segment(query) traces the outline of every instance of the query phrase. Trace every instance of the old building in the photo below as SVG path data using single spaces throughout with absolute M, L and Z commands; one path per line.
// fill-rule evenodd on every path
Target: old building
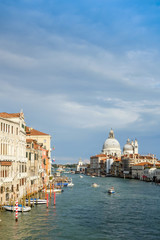
M 27 169 L 26 146 L 26 141 L 25 124 L 24 115 L 22 111 L 19 113 L 8 113 L 4 112 L 0 113 L 0 200 L 2 204 L 10 199 L 17 199 L 18 197 L 22 197 L 25 190 L 25 186 L 27 181 Z
M 48 165 L 48 174 L 52 173 L 51 172 L 51 137 L 50 135 L 39 131 L 29 127 L 26 127 L 26 134 L 27 139 L 35 139 L 37 142 L 38 143 L 43 145 L 43 148 L 47 150 L 48 152 L 48 160 L 49 158 Z
M 137 179 L 144 179 L 144 172 L 145 168 L 150 168 L 154 165 L 148 162 L 140 162 L 142 163 L 134 164 L 132 167 L 132 178 Z
M 152 164 L 157 164 L 158 162 L 158 160 L 153 156 L 155 155 L 143 155 L 145 156 L 138 154 L 129 154 L 131 155 L 126 155 L 122 156 L 122 160 L 123 168 L 123 173 L 128 177 L 132 178 L 132 166 L 140 163 L 146 162 Z
M 91 156 L 90 159 L 90 168 L 89 173 L 92 175 L 101 176 L 102 172 L 107 170 L 106 169 L 105 163 L 107 158 L 107 155 L 105 154 L 97 154 L 99 155 Z
M 28 171 L 27 172 L 28 176 L 26 189 L 26 193 L 33 193 L 39 190 L 40 187 L 43 187 L 42 176 L 43 169 L 42 168 L 42 154 L 41 145 L 37 143 L 37 141 L 33 139 L 27 139 L 26 142 L 27 142 L 26 153 L 26 157 L 28 158 L 28 162 L 27 167 Z

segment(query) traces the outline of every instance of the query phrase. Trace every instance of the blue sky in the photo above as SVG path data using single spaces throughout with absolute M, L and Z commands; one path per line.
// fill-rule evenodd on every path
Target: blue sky
M 137 138 L 139 145 L 139 154 L 153 153 L 160 159 L 160 30 L 160 0 L 132 0 L 27 0 L 0 0 L 0 104 L 1 112 L 19 112 L 23 109 L 27 125 L 51 135 L 55 150 L 52 154 L 58 163 L 78 162 L 79 158 L 83 160 L 89 160 L 90 156 L 100 153 L 104 142 L 108 136 L 109 130 L 113 128 L 116 138 L 120 143 L 122 150 L 127 138 L 133 139 Z

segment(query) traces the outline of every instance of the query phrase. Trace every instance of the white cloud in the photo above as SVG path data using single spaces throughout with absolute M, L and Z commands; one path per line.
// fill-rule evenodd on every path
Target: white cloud
M 89 105 L 70 100 L 68 96 L 56 94 L 52 95 L 48 95 L 39 93 L 35 91 L 28 91 L 25 89 L 14 87 L 8 84 L 3 83 L 0 92 L 0 100 L 5 102 L 7 100 L 11 100 L 13 105 L 20 105 L 23 109 L 23 105 L 29 114 L 31 108 L 33 113 L 35 111 L 37 112 L 33 114 L 48 116 L 49 122 L 53 122 L 61 126 L 80 129 L 91 129 L 108 127 L 112 127 L 118 129 L 123 128 L 127 129 L 134 125 L 137 127 L 142 125 L 140 124 L 146 125 L 146 127 L 154 122 L 155 114 L 159 119 L 159 111 L 160 107 L 160 103 L 154 104 L 149 105 L 149 102 L 137 103 L 139 102 L 124 101 L 120 99 L 104 99 L 106 103 L 103 107 L 99 104 L 100 105 L 91 104 Z M 146 113 L 151 115 L 150 119 L 144 124 L 144 118 L 143 114 L 147 114 Z

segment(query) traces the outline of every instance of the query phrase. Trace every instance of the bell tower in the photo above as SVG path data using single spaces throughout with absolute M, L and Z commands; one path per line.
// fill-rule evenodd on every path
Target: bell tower
M 134 146 L 134 154 L 138 154 L 138 143 L 137 139 L 135 139 Z

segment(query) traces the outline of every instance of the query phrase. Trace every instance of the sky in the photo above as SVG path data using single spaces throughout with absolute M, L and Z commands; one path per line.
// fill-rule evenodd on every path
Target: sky
M 160 0 L 55 0 L 0 0 L 0 112 L 16 113 L 23 109 L 26 125 L 51 135 L 52 139 L 51 145 L 55 147 L 51 157 L 55 157 L 55 163 L 77 163 L 80 158 L 84 161 L 88 161 L 90 157 L 101 152 L 103 144 L 108 137 L 110 129 L 114 129 L 115 137 L 119 142 L 122 150 L 127 139 L 138 140 L 140 154 L 155 154 L 160 160 L 160 24 Z

